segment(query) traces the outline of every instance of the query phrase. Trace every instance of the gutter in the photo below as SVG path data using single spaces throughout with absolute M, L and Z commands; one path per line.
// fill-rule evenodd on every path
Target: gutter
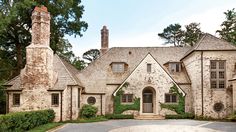
M 103 109 L 102 104 L 102 94 L 100 95 L 101 99 L 101 105 L 100 103 L 101 107 L 100 105 L 101 109 L 100 107 L 101 111 L 101 115 L 103 115 L 102 110 Z
M 62 100 L 63 97 L 62 92 L 64 91 L 60 91 L 61 98 L 60 101 L 61 99 L 60 110 L 60 122 L 62 122 L 62 104 L 63 98 Z
M 201 51 L 201 94 L 202 108 L 201 114 L 203 117 L 204 113 L 204 106 L 203 93 L 203 51 Z
M 70 120 L 72 120 L 72 86 L 70 86 L 71 90 L 71 94 L 70 103 Z

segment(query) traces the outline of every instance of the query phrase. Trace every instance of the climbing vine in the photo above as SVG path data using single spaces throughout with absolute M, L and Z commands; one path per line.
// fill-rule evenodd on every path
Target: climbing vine
M 114 114 L 120 114 L 125 111 L 128 110 L 140 110 L 140 98 L 134 98 L 134 103 L 132 104 L 121 104 L 121 99 L 124 92 L 122 89 L 123 88 L 127 88 L 129 84 L 128 82 L 127 82 L 123 84 L 121 88 L 117 93 L 115 97 L 114 95 Z
M 174 85 L 170 88 L 170 93 L 176 94 L 178 97 L 178 103 L 176 104 L 172 104 L 160 103 L 161 108 L 165 108 L 176 112 L 178 114 L 184 114 L 185 112 L 185 99 L 182 93 L 179 92 L 177 87 L 178 86 Z

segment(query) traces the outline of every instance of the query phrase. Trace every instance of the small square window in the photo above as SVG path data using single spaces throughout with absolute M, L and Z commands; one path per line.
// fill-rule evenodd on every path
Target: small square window
M 115 73 L 123 73 L 125 69 L 124 65 L 125 67 L 124 63 L 113 63 L 112 66 L 112 71 Z
M 151 71 L 151 64 L 147 64 L 147 72 L 150 73 Z
M 211 81 L 211 88 L 217 88 L 217 84 L 216 81 Z
M 129 103 L 133 102 L 133 94 L 123 94 L 122 96 L 122 100 L 120 100 L 124 103 Z
M 219 81 L 219 88 L 225 88 L 225 81 Z
M 52 95 L 52 99 L 51 102 L 52 100 L 52 105 L 57 106 L 59 105 L 59 94 L 55 93 L 53 93 Z
M 169 94 L 165 94 L 165 102 L 168 103 L 177 103 L 177 95 L 176 94 L 168 93 Z
M 211 69 L 216 69 L 216 61 L 211 61 Z
M 13 95 L 13 105 L 18 106 L 20 105 L 20 94 L 18 93 L 16 94 L 15 92 Z
M 172 73 L 177 72 L 181 72 L 181 63 L 176 62 L 173 62 L 169 63 L 169 71 Z

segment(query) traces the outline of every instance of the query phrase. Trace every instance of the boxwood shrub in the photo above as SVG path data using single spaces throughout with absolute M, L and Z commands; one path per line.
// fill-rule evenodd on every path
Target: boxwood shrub
M 168 119 L 194 119 L 194 114 L 190 113 L 184 113 L 184 114 L 170 115 L 165 115 L 165 118 Z
M 38 111 L 20 112 L 5 114 L 7 115 L 0 116 L 0 131 L 15 132 L 22 132 L 33 128 L 40 125 L 46 124 L 53 121 L 55 117 L 55 114 L 53 110 L 40 110 Z
M 108 114 L 104 116 L 108 119 L 134 119 L 134 115 L 130 115 L 116 114 Z
M 85 106 L 84 104 L 81 110 L 80 114 L 82 118 L 91 118 L 96 117 L 96 114 L 98 110 L 98 108 L 94 106 L 85 104 Z

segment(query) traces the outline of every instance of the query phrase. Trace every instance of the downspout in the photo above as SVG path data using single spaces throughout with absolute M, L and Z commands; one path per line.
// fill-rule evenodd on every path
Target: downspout
M 203 93 L 203 51 L 201 51 L 201 94 L 202 106 L 202 110 L 201 114 L 203 117 L 204 113 L 204 106 Z
M 63 94 L 62 96 L 62 91 L 60 91 L 61 98 L 60 101 L 61 99 L 60 108 L 60 122 L 62 122 L 62 104 L 63 98 L 62 100 L 63 96 L 62 98 Z
M 72 86 L 70 86 L 71 88 L 71 93 L 70 106 L 70 120 L 72 120 Z
M 6 104 L 6 113 L 9 113 L 9 94 L 10 93 L 6 92 L 7 96 L 7 97 L 6 101 L 7 99 Z
M 101 107 L 100 105 L 101 112 L 101 115 L 103 115 L 102 110 L 102 94 L 100 95 L 101 99 L 101 105 L 100 103 Z

